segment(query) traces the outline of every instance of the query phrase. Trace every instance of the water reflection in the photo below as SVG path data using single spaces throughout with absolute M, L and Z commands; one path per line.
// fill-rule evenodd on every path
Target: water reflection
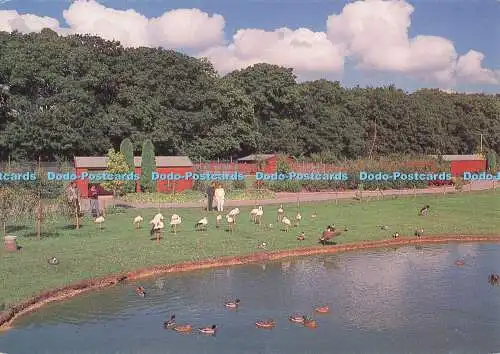
M 386 354 L 411 352 L 493 352 L 500 347 L 500 315 L 500 288 L 488 285 L 488 275 L 499 268 L 498 257 L 500 246 L 483 244 L 406 247 L 396 249 L 288 259 L 283 261 L 175 274 L 131 284 L 126 284 L 102 291 L 84 295 L 73 300 L 51 305 L 23 318 L 16 329 L 0 337 L 0 349 L 9 352 L 31 353 L 44 352 L 67 352 L 77 347 L 79 352 L 106 353 L 112 352 L 185 353 L 303 353 L 330 353 L 334 341 L 338 352 L 373 352 L 373 347 Z M 179 336 L 163 329 L 163 324 L 174 312 L 179 322 L 192 324 L 196 327 L 216 324 L 220 329 L 216 339 L 199 336 Z M 286 321 L 290 313 L 312 314 L 313 307 L 324 304 L 331 306 L 331 314 L 314 315 L 320 325 L 315 331 L 304 331 Z M 277 319 L 277 327 L 270 332 L 254 330 L 255 320 L 267 318 Z M 229 311 L 223 304 L 236 298 L 243 300 L 237 311 Z M 133 290 L 141 284 L 148 290 L 146 298 L 139 298 Z M 462 257 L 468 260 L 465 267 L 454 266 L 455 260 Z

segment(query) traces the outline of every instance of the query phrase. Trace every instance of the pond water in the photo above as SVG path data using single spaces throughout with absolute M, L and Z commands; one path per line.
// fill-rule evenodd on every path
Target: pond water
M 51 304 L 15 322 L 15 328 L 0 335 L 0 351 L 10 354 L 21 353 L 173 353 L 177 354 L 274 353 L 299 354 L 340 353 L 500 353 L 500 287 L 488 284 L 488 274 L 500 271 L 500 244 L 452 244 L 379 250 L 291 259 L 275 262 L 174 274 L 86 294 L 68 301 Z M 215 337 L 196 334 L 183 335 L 163 328 L 163 323 L 174 312 L 178 323 L 191 323 L 195 328 L 217 324 L 220 329 Z M 311 314 L 318 322 L 318 328 L 312 329 L 288 322 L 288 316 L 293 313 Z M 269 330 L 255 328 L 255 321 L 268 318 L 276 319 L 276 328 Z M 227 310 L 222 303 L 238 296 L 242 301 L 238 311 Z M 313 307 L 324 304 L 330 305 L 331 313 L 314 315 Z M 137 285 L 146 287 L 147 297 L 141 298 L 134 293 Z M 454 265 L 458 257 L 465 260 L 465 266 Z

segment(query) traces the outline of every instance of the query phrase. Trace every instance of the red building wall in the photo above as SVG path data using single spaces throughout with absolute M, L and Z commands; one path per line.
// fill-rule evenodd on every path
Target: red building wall
M 75 171 L 77 178 L 76 183 L 81 195 L 81 197 L 86 198 L 88 197 L 88 181 L 87 179 L 83 180 L 81 180 L 78 178 L 83 172 L 87 172 L 88 169 L 84 168 L 76 168 Z
M 171 192 L 174 188 L 175 183 L 175 192 L 180 192 L 193 187 L 193 179 L 187 180 L 171 181 L 164 181 L 158 180 L 156 184 L 156 191 L 164 193 Z M 171 172 L 184 176 L 185 172 L 193 172 L 193 167 L 158 167 L 156 171 L 162 174 L 167 174 Z M 76 182 L 81 194 L 81 197 L 86 198 L 89 196 L 89 180 L 87 179 L 82 180 L 78 179 Z M 76 168 L 74 172 L 78 175 L 84 172 L 104 172 L 105 169 Z M 136 166 L 135 171 L 137 176 L 141 177 L 141 168 Z M 140 179 L 136 183 L 136 192 L 140 192 Z
M 191 178 L 187 180 L 168 181 L 164 180 L 165 181 L 159 180 L 157 182 L 157 191 L 163 193 L 172 192 L 175 188 L 175 192 L 179 192 L 183 191 L 187 189 L 192 189 L 193 185 L 193 179 Z M 184 176 L 188 172 L 193 173 L 193 167 L 158 167 L 157 172 L 161 174 L 166 174 L 171 173 L 178 174 Z
M 451 161 L 451 172 L 453 177 L 462 177 L 464 172 L 482 172 L 486 171 L 487 167 L 487 160 L 467 160 L 465 161 Z

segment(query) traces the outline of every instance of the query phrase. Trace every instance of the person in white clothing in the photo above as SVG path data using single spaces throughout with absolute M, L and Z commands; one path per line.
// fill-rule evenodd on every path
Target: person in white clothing
M 217 202 L 217 210 L 220 212 L 224 211 L 223 210 L 225 196 L 225 192 L 221 184 L 218 184 L 217 188 L 215 190 L 214 195 Z

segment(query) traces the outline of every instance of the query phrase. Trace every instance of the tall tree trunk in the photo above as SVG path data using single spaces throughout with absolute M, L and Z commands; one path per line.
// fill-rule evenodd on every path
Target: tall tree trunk
M 75 206 L 75 211 L 76 223 L 75 227 L 76 225 L 76 229 L 79 229 L 80 228 L 79 215 L 78 208 L 79 207 Z

